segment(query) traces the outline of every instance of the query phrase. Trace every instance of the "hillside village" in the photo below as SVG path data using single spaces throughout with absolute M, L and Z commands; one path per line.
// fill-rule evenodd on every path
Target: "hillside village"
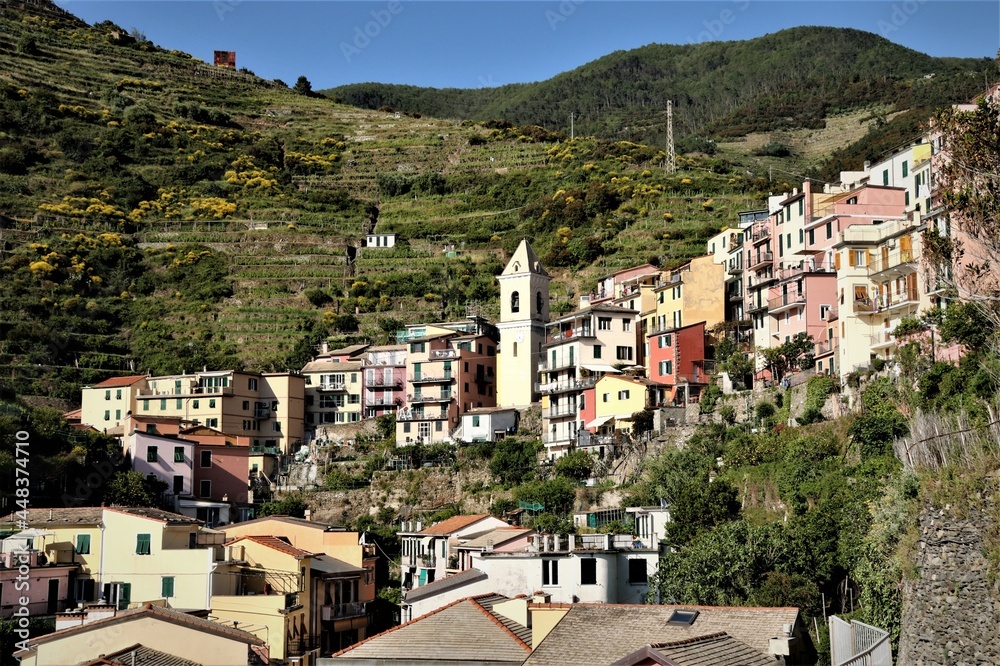
M 213 66 L 159 48 L 110 25 L 90 27 L 45 2 L 3 2 L 0 22 L 38 33 L 38 43 L 0 36 L 0 55 L 34 58 L 55 73 L 60 53 L 121 54 L 168 83 L 124 77 L 97 102 L 63 83 L 81 105 L 61 108 L 60 151 L 39 150 L 19 174 L 0 159 L 0 269 L 8 282 L 0 352 L 11 373 L 0 384 L 0 468 L 5 475 L 0 522 L 0 663 L 25 665 L 488 664 L 696 665 L 994 663 L 1000 626 L 997 396 L 995 230 L 995 162 L 957 162 L 956 126 L 995 119 L 1000 83 L 934 118 L 922 132 L 825 182 L 817 175 L 758 179 L 699 151 L 678 157 L 628 140 L 615 143 L 507 123 L 457 123 L 342 107 L 313 94 L 288 103 L 283 86 L 235 69 L 235 53 L 218 52 Z M 121 165 L 156 157 L 102 192 L 80 172 L 66 173 L 69 190 L 50 176 L 73 162 L 74 132 L 88 123 L 134 147 L 112 150 Z M 15 85 L 5 80 L 0 101 L 19 111 L 49 98 Z M 146 103 L 168 93 L 181 120 L 140 114 L 128 94 Z M 1 118 L 4 160 L 30 144 Z M 190 77 L 220 79 L 205 91 L 220 108 L 185 106 L 198 97 Z

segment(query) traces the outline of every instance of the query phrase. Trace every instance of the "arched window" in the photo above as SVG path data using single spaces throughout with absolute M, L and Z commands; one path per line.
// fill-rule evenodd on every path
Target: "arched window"
M 542 294 L 539 290 L 536 294 L 536 314 L 543 314 L 543 301 Z
M 519 313 L 519 292 L 515 291 L 511 295 L 510 309 L 512 313 Z

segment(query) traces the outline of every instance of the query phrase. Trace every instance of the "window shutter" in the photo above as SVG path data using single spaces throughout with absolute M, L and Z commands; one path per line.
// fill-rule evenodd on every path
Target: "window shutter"
M 853 250 L 848 250 L 848 256 L 849 266 L 855 266 L 856 264 L 854 252 Z
M 865 266 L 869 266 L 871 265 L 870 256 L 870 251 L 866 249 L 865 252 L 865 257 L 864 264 Z
M 838 252 L 834 254 L 834 260 L 835 270 L 840 270 L 841 266 L 841 262 L 840 253 Z

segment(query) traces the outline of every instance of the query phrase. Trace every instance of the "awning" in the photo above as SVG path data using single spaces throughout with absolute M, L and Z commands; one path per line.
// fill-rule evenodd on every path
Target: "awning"
M 597 428 L 603 425 L 609 421 L 615 418 L 612 414 L 607 416 L 602 416 L 597 418 L 592 421 L 585 424 L 585 428 L 589 429 L 593 428 Z
M 619 370 L 610 365 L 598 364 L 581 364 L 581 367 L 593 372 L 598 372 L 618 374 L 621 372 Z

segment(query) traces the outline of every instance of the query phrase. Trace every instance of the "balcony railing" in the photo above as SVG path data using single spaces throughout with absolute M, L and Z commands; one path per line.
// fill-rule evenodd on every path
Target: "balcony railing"
M 822 319 L 827 322 L 832 322 L 837 320 L 839 316 L 839 307 L 834 306 L 827 309 L 825 314 Z
M 428 353 L 431 360 L 449 359 L 455 359 L 459 357 L 459 351 L 454 349 L 444 349 L 440 350 L 432 350 Z
M 554 418 L 575 415 L 579 412 L 579 407 L 574 402 L 567 405 L 560 404 L 556 406 L 551 406 L 547 411 L 547 416 L 550 418 Z
M 801 265 L 793 267 L 783 267 L 777 271 L 777 278 L 782 281 L 796 278 L 804 274 L 813 273 L 836 273 L 834 268 L 821 263 L 820 264 L 804 262 Z
M 260 419 L 262 420 L 270 418 L 270 411 L 269 407 L 265 406 L 255 406 L 253 415 L 255 419 Z
M 584 389 L 594 385 L 598 378 L 596 377 L 589 377 L 584 379 L 544 383 L 535 383 L 535 391 L 545 394 L 552 394 Z
M 137 392 L 137 397 L 150 396 L 160 396 L 164 397 L 169 396 L 204 395 L 233 395 L 234 390 L 232 386 L 223 387 L 213 386 L 194 386 L 190 387 L 182 387 L 177 391 L 175 386 L 168 389 L 139 389 Z
M 576 440 L 576 436 L 564 435 L 559 435 L 543 434 L 542 439 L 543 446 L 569 446 L 575 444 Z
M 576 367 L 576 360 L 566 357 L 564 358 L 557 358 L 554 362 L 550 360 L 538 363 L 538 370 L 541 372 L 547 372 L 567 368 Z
M 274 446 L 253 445 L 249 447 L 249 455 L 253 456 L 258 455 L 266 455 L 277 456 L 280 452 L 279 447 Z
M 869 336 L 870 342 L 871 349 L 881 349 L 890 347 L 896 344 L 895 339 L 890 330 L 886 330 Z
M 402 402 L 401 398 L 397 397 L 377 397 L 366 400 L 365 404 L 369 407 L 380 406 L 399 406 Z
M 447 374 L 440 376 L 421 374 L 408 379 L 408 382 L 414 384 L 427 384 L 447 382 L 451 382 L 454 378 L 452 374 Z
M 743 290 L 729 292 L 728 297 L 730 301 L 736 302 L 741 301 L 745 298 L 746 294 Z
M 815 356 L 821 356 L 833 352 L 838 349 L 838 339 L 834 339 L 820 342 L 816 344 L 815 351 Z
M 420 421 L 443 420 L 448 419 L 448 413 L 444 411 L 434 413 L 411 410 L 399 410 L 396 415 L 396 421 Z
M 768 308 L 773 313 L 777 310 L 779 311 L 783 308 L 806 303 L 806 298 L 804 292 L 800 293 L 796 293 L 782 294 L 776 297 L 768 299 Z
M 672 323 L 665 322 L 661 323 L 656 323 L 647 331 L 647 335 L 652 335 L 664 333 L 669 332 L 674 330 L 678 327 Z
M 340 604 L 326 605 L 322 606 L 322 620 L 327 621 L 335 619 L 354 617 L 365 615 L 367 612 L 366 602 L 349 602 Z
M 449 392 L 438 395 L 420 394 L 407 394 L 407 401 L 412 404 L 443 402 L 449 402 L 453 399 L 453 394 Z
M 381 377 L 374 377 L 366 382 L 367 386 L 372 387 L 401 387 L 402 383 L 402 379 L 398 376 L 394 376 L 389 378 Z
M 769 227 L 762 227 L 754 230 L 751 236 L 753 242 L 757 242 L 765 239 L 771 237 L 771 231 Z
M 877 304 L 874 299 L 867 297 L 855 297 L 853 304 L 853 312 L 856 314 L 862 314 L 864 315 L 873 314 L 878 311 Z
M 771 263 L 773 260 L 773 252 L 761 252 L 754 258 L 750 259 L 749 269 L 753 270 Z
M 915 271 L 918 258 L 912 250 L 900 250 L 895 252 L 889 252 L 885 254 L 873 253 L 868 267 L 869 275 L 873 277 L 889 272 L 894 272 L 901 275 Z
M 737 275 L 742 273 L 743 269 L 742 262 L 731 260 L 730 261 L 727 268 L 727 273 L 731 275 Z
M 321 382 L 318 387 L 318 390 L 323 391 L 342 391 L 346 390 L 346 382 L 342 381 L 335 382 L 334 380 L 329 382 Z
M 595 336 L 591 327 L 581 327 L 564 331 L 560 331 L 553 333 L 547 338 L 547 342 L 556 342 L 570 339 L 583 338 L 593 338 Z

